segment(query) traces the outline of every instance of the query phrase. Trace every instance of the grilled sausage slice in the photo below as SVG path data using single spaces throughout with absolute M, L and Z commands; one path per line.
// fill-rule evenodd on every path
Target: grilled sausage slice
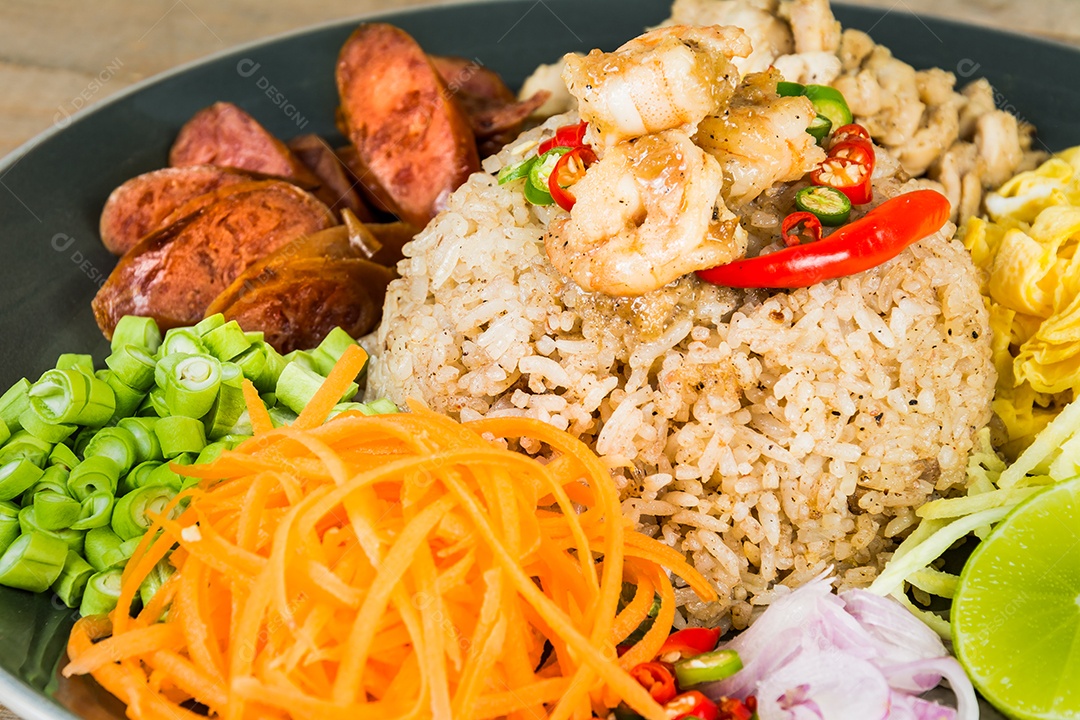
M 262 181 L 219 189 L 219 199 L 177 220 L 145 238 L 122 258 L 92 302 L 95 317 L 105 336 L 110 338 L 118 320 L 127 313 L 153 316 L 162 328 L 190 325 L 201 319 L 208 305 L 249 265 L 299 236 L 316 232 L 334 224 L 333 216 L 323 203 L 298 187 L 284 181 Z
M 372 213 L 358 192 L 359 182 L 335 152 L 323 138 L 313 133 L 296 137 L 288 142 L 288 147 L 313 174 L 318 180 L 325 193 L 320 195 L 320 199 L 327 203 L 331 210 L 339 214 L 344 209 L 349 209 L 361 220 L 367 222 L 373 219 Z
M 136 245 L 144 236 L 163 227 L 166 218 L 192 198 L 228 185 L 250 181 L 252 177 L 244 172 L 207 165 L 197 165 L 177 168 L 166 168 L 142 174 L 127 181 L 113 191 L 105 203 L 100 220 L 100 232 L 103 243 L 110 252 L 120 256 Z
M 422 228 L 443 206 L 449 194 L 480 166 L 474 137 L 467 118 L 419 45 L 406 32 L 386 24 L 361 24 L 341 49 L 335 75 L 341 102 L 340 116 L 358 156 L 360 176 L 371 180 L 370 189 L 377 198 L 403 220 Z

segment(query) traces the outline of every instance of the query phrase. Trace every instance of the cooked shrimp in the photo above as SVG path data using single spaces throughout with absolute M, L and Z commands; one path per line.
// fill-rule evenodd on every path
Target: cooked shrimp
M 747 35 L 737 27 L 706 27 L 667 26 L 649 32 L 628 42 L 611 54 L 595 50 L 586 56 L 567 56 L 563 77 L 571 94 L 578 99 L 581 118 L 591 123 L 586 140 L 595 147 L 605 148 L 625 140 L 669 129 L 680 129 L 691 135 L 701 119 L 724 105 L 734 92 L 740 74 L 730 59 L 749 55 L 751 48 Z
M 711 116 L 701 122 L 695 140 L 704 150 L 716 157 L 730 181 L 723 194 L 733 205 L 742 205 L 754 199 L 775 183 L 794 181 L 811 171 L 825 158 L 825 153 L 805 130 L 815 114 L 811 101 L 804 97 L 778 97 L 775 91 L 778 75 L 774 72 L 749 75 L 737 91 L 729 107 L 719 115 Z
M 759 6 L 747 0 L 675 0 L 668 23 L 695 26 L 713 25 L 736 26 L 745 30 L 751 42 L 752 52 L 746 57 L 732 60 L 742 75 L 766 70 L 777 57 L 794 52 L 794 44 L 791 31 L 787 23 L 776 15 L 775 9 Z
M 569 216 L 552 220 L 544 243 L 552 265 L 587 290 L 618 296 L 637 296 L 661 287 L 687 273 L 731 261 L 745 253 L 747 235 L 720 197 L 724 177 L 716 160 L 696 146 L 684 131 L 670 130 L 620 143 L 610 148 L 574 187 L 577 200 Z

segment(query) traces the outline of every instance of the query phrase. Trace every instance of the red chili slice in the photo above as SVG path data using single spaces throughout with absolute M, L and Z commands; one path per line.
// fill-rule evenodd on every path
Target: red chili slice
M 720 720 L 720 711 L 716 704 L 699 691 L 690 691 L 677 696 L 663 706 L 669 720 L 683 720 L 684 718 L 695 717 L 701 720 Z
M 829 156 L 811 174 L 811 181 L 816 185 L 832 187 L 844 193 L 854 205 L 867 204 L 872 198 L 872 189 L 871 184 L 872 168 L 865 163 L 851 158 Z
M 715 649 L 721 634 L 720 628 L 688 628 L 671 634 L 663 644 L 658 653 L 658 657 L 667 661 L 669 655 L 680 654 L 677 658 L 672 657 L 672 661 L 697 655 Z
M 551 138 L 542 142 L 538 148 L 538 155 L 541 155 L 554 147 L 560 146 L 574 148 L 579 147 L 584 145 L 584 135 L 587 128 L 587 123 L 583 121 L 577 124 L 564 126 L 557 129 L 555 135 Z
M 576 198 L 570 188 L 583 178 L 588 167 L 597 159 L 595 154 L 589 146 L 580 146 L 563 155 L 550 173 L 548 184 L 550 193 L 554 201 L 565 210 L 570 211 L 576 202 Z
M 782 239 L 787 247 L 793 247 L 806 242 L 815 242 L 821 240 L 822 234 L 822 224 L 818 217 L 810 212 L 796 212 L 788 215 L 782 222 Z
M 630 669 L 630 675 L 643 687 L 649 691 L 651 697 L 659 704 L 665 704 L 674 698 L 678 691 L 673 673 L 665 664 L 653 661 L 639 664 Z
M 841 126 L 832 133 L 833 142 L 839 142 L 855 138 L 860 138 L 871 143 L 871 136 L 865 127 L 856 123 Z

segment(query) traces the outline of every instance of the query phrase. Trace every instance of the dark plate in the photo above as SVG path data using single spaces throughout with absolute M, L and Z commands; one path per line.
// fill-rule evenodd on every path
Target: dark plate
M 337 51 L 358 21 L 352 20 L 310 29 L 232 50 L 148 81 L 73 118 L 60 118 L 60 125 L 0 163 L 0 239 L 5 250 L 0 269 L 0 388 L 23 376 L 35 378 L 64 351 L 94 352 L 99 361 L 108 350 L 90 312 L 90 300 L 116 261 L 98 241 L 97 218 L 109 191 L 130 177 L 165 165 L 168 149 L 179 127 L 197 110 L 220 99 L 239 103 L 279 137 L 313 132 L 338 138 L 333 122 L 336 97 L 333 74 Z M 916 68 L 936 66 L 955 72 L 961 81 L 985 75 L 998 91 L 998 105 L 1038 125 L 1040 143 L 1057 150 L 1080 143 L 1080 86 L 1074 81 L 1080 53 L 1072 48 L 958 24 L 900 13 L 841 7 L 835 13 L 845 26 L 864 29 Z M 498 0 L 487 3 L 441 7 L 381 16 L 411 33 L 429 52 L 467 56 L 500 71 L 511 86 L 517 86 L 539 62 L 549 62 L 569 50 L 611 49 L 666 17 L 671 0 Z M 74 616 L 49 598 L 0 587 L 0 701 L 24 717 L 45 720 L 123 717 L 122 705 L 90 681 L 57 682 L 55 670 Z M 983 717 L 1001 717 L 987 710 Z

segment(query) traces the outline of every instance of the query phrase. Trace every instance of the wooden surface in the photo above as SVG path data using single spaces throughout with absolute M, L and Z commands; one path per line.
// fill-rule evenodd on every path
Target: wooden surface
M 318 23 L 373 12 L 431 3 L 424 0 L 320 0 L 316 3 L 275 0 L 0 0 L 0 157 L 78 110 L 101 100 L 148 76 L 240 43 Z M 1080 3 L 1075 0 L 847 0 L 853 4 L 884 7 L 893 12 L 909 12 L 952 18 L 1027 34 L 1042 35 L 1080 46 Z M 0 707 L 0 720 L 16 717 Z

